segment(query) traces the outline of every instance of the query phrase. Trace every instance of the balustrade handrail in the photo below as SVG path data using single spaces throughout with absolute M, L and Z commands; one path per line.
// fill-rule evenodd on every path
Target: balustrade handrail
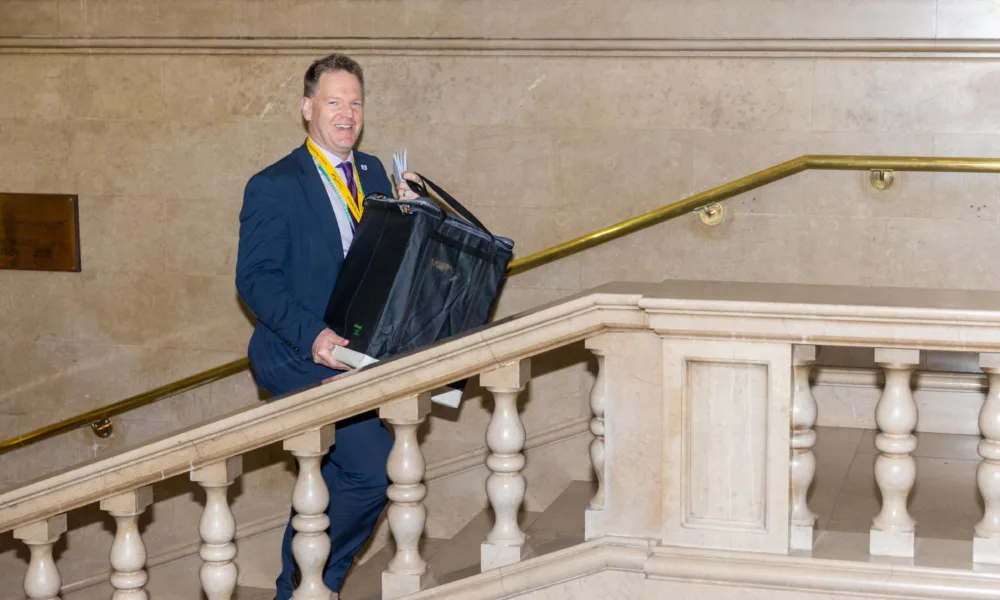
M 0 495 L 0 533 L 221 461 L 429 391 L 609 331 L 668 331 L 685 337 L 695 330 L 699 336 L 716 339 L 732 337 L 734 323 L 739 323 L 741 339 L 763 339 L 779 343 L 822 344 L 1000 353 L 1000 292 L 979 291 L 703 282 L 666 282 L 659 284 L 621 283 L 609 284 L 493 324 L 475 332 L 411 353 L 405 354 L 254 407 L 232 413 L 110 456 L 93 460 L 41 478 Z M 704 319 L 700 326 L 691 319 Z
M 241 410 L 105 458 L 96 459 L 31 482 L 0 495 L 0 532 L 10 530 L 254 450 L 393 403 L 552 349 L 567 345 L 611 328 L 622 330 L 646 328 L 645 314 L 638 306 L 640 293 L 630 293 L 628 284 L 612 292 L 592 291 L 539 310 L 498 322 L 484 329 L 416 352 L 397 357 L 256 407 Z
M 514 275 L 616 239 L 764 186 L 807 170 L 904 171 L 980 173 L 1000 173 L 1000 158 L 826 155 L 803 155 L 689 197 L 511 262 L 507 270 L 507 275 Z M 249 368 L 249 360 L 242 358 L 214 368 L 139 394 L 100 408 L 86 412 L 7 440 L 0 442 L 0 454 L 84 426 L 219 380 Z

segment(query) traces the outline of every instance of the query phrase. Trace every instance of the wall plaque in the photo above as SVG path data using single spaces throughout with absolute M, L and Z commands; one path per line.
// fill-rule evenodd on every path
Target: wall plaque
M 79 220 L 78 199 L 76 195 L 0 193 L 0 269 L 59 271 L 80 271 Z

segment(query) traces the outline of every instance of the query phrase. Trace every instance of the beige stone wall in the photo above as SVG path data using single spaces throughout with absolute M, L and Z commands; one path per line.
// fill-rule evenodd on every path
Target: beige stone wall
M 635 38 L 683 37 L 696 38 L 991 38 L 1000 34 L 1000 8 L 987 0 L 782 0 L 623 0 L 612 3 L 600 0 L 558 0 L 542 3 L 531 0 L 506 0 L 500 3 L 483 0 L 188 0 L 135 0 L 125 3 L 113 0 L 3 0 L 4 15 L 0 27 L 0 35 L 163 36 L 260 36 L 315 37 L 346 35 L 369 37 L 398 36 L 472 36 L 570 38 L 630 37 Z
M 362 148 L 386 159 L 394 148 L 408 146 L 412 164 L 467 201 L 496 232 L 515 238 L 521 256 L 801 154 L 824 153 L 1000 156 L 1000 55 L 947 40 L 1000 37 L 1000 7 L 972 0 L 657 0 L 552 2 L 464 0 L 134 0 L 0 0 L 0 75 L 0 191 L 77 193 L 80 197 L 83 273 L 0 272 L 0 436 L 4 438 L 242 356 L 252 321 L 239 306 L 233 285 L 238 211 L 246 178 L 303 141 L 298 108 L 302 72 L 313 57 L 346 45 L 367 69 L 369 99 Z M 502 315 L 611 280 L 685 278 L 998 289 L 996 221 L 1000 218 L 1000 176 L 902 174 L 889 192 L 875 192 L 861 173 L 807 173 L 730 201 L 728 222 L 712 229 L 690 215 L 510 280 L 500 303 Z M 250 378 L 241 376 L 118 420 L 119 435 L 101 443 L 84 431 L 4 458 L 0 489 L 52 468 L 117 449 L 258 401 Z M 584 415 L 592 366 L 580 348 L 540 362 L 525 411 L 529 434 Z M 432 419 L 426 450 L 431 463 L 480 447 L 488 411 L 476 397 L 461 413 Z M 262 455 L 260 480 L 244 487 L 286 485 L 291 480 L 277 453 Z

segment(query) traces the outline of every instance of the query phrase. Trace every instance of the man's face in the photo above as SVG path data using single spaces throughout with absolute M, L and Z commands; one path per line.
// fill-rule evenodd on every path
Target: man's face
M 325 72 L 319 81 L 313 98 L 304 97 L 302 104 L 302 116 L 308 123 L 308 131 L 311 138 L 325 149 L 345 160 L 349 156 L 361 133 L 363 122 L 363 99 L 360 81 L 354 75 L 345 71 Z

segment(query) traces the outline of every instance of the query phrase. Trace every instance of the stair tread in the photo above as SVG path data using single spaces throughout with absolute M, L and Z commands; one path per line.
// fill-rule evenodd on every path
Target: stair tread
M 273 600 L 275 595 L 275 589 L 270 589 L 241 586 L 237 586 L 232 600 Z
M 530 532 L 537 534 L 546 533 L 560 535 L 564 534 L 568 535 L 577 532 L 582 536 L 585 523 L 585 512 L 596 490 L 597 482 L 583 481 L 573 481 L 530 526 Z
M 349 598 L 353 600 L 381 600 L 381 575 L 386 569 L 395 552 L 395 545 L 390 543 L 362 565 L 355 566 L 349 572 L 340 593 L 342 598 Z M 425 558 L 434 554 L 450 540 L 431 538 L 421 538 L 420 543 L 421 556 Z
M 526 558 L 560 550 L 584 541 L 584 512 L 596 488 L 596 482 L 576 481 L 570 484 L 544 512 L 520 512 L 518 518 L 519 524 L 528 536 Z M 465 525 L 456 535 L 449 539 L 421 538 L 421 555 L 428 563 L 428 570 L 422 588 L 427 588 L 459 580 L 480 573 L 480 547 L 493 525 L 494 519 L 491 509 L 484 509 Z M 356 566 L 349 572 L 340 596 L 352 600 L 381 600 L 381 574 L 385 570 L 395 551 L 395 546 L 391 543 L 361 565 Z M 238 588 L 241 593 L 234 600 L 272 600 L 274 591 L 255 588 Z

